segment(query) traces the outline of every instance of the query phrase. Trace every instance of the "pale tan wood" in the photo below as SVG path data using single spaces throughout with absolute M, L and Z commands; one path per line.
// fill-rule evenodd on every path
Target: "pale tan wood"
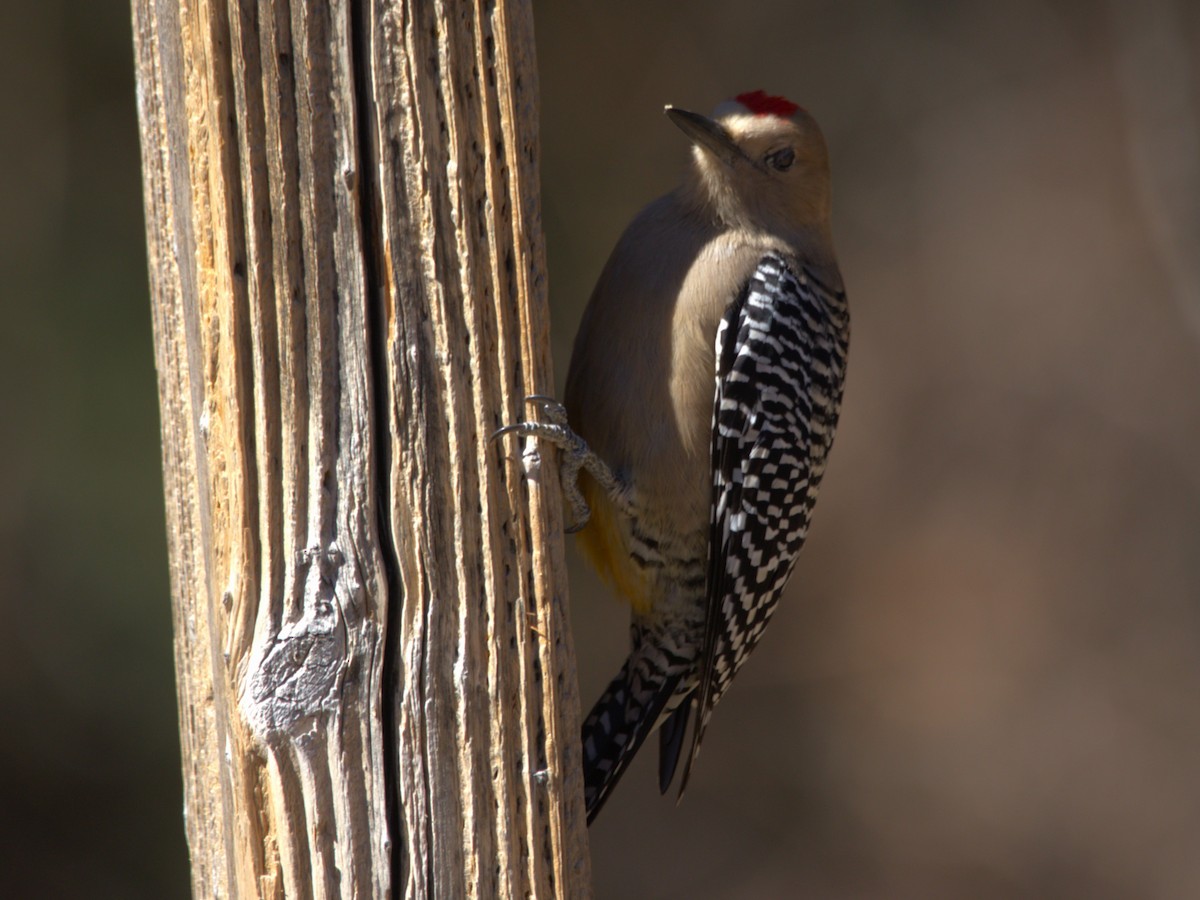
M 188 835 L 196 897 L 587 897 L 590 893 L 578 739 L 579 710 L 567 610 L 558 488 L 554 468 L 488 439 L 497 427 L 522 415 L 522 398 L 552 385 L 537 172 L 537 93 L 529 2 L 470 3 L 133 0 L 149 253 L 160 398 Z

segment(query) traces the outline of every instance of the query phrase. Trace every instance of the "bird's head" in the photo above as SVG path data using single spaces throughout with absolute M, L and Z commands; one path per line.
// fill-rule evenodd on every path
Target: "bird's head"
M 761 90 L 742 94 L 719 105 L 711 117 L 667 105 L 665 114 L 693 141 L 693 166 L 690 186 L 699 200 L 729 226 L 770 231 L 828 234 L 831 208 L 830 166 L 825 142 L 817 122 L 807 111 L 783 97 L 769 96 Z

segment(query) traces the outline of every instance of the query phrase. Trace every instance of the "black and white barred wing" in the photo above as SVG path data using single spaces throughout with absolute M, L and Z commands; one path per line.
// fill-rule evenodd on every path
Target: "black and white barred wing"
M 769 254 L 762 259 L 741 296 L 721 321 L 716 338 L 717 371 L 712 444 L 713 495 L 704 644 L 700 663 L 697 720 L 681 786 L 682 793 L 711 712 L 762 635 L 803 544 L 837 413 L 844 367 L 844 340 L 839 340 L 825 291 L 804 274 L 796 276 L 779 255 Z

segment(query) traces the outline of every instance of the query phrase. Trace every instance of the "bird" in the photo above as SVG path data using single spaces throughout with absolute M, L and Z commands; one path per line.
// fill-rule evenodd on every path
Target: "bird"
M 813 115 L 794 102 L 758 89 L 721 103 L 710 116 L 667 105 L 664 113 L 691 141 L 691 157 L 680 185 L 642 208 L 621 235 L 593 289 L 574 342 L 563 405 L 547 397 L 529 397 L 541 417 L 499 429 L 549 441 L 560 448 L 561 482 L 584 557 L 631 607 L 631 653 L 581 725 L 587 822 L 592 823 L 647 737 L 659 732 L 659 790 L 668 792 L 682 757 L 681 800 L 713 710 L 763 634 L 804 542 L 840 413 L 849 341 L 849 309 L 831 235 L 831 177 L 827 144 Z

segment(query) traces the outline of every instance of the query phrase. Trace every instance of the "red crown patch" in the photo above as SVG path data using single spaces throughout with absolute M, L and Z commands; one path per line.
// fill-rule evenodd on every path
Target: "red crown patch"
M 799 105 L 781 96 L 770 96 L 760 89 L 755 91 L 743 93 L 736 96 L 735 100 L 756 116 L 775 115 L 785 118 L 790 117 L 800 109 Z

